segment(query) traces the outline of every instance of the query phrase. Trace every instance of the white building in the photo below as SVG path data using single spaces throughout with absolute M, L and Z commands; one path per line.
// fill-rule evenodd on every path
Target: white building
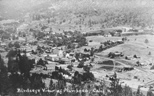
M 63 50 L 59 50 L 58 55 L 60 58 L 64 57 L 64 53 Z

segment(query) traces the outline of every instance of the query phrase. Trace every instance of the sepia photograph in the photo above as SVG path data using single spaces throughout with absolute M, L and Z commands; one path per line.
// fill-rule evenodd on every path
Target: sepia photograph
M 0 0 L 0 96 L 154 96 L 154 21 L 154 0 Z

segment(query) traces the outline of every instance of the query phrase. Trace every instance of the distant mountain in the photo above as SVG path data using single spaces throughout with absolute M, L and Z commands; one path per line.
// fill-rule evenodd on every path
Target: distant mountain
M 1 1 L 0 2 L 0 14 L 3 18 L 10 19 L 17 19 L 30 18 L 28 17 L 32 15 L 30 14 L 43 14 L 45 17 L 53 15 L 59 19 L 59 22 L 64 21 L 68 21 L 72 19 L 74 19 L 72 21 L 76 23 L 81 23 L 80 20 L 75 17 L 72 16 L 74 15 L 80 17 L 80 15 L 84 15 L 85 17 L 84 18 L 86 23 L 90 22 L 91 23 L 98 23 L 102 25 L 100 26 L 114 26 L 126 24 L 127 25 L 138 25 L 147 26 L 152 24 L 153 23 L 154 11 L 154 1 L 152 0 L 3 0 Z M 55 12 L 53 14 L 52 10 L 53 11 Z M 69 14 L 74 14 L 72 15 Z M 69 22 L 64 22 L 67 23 Z
M 0 2 L 0 15 L 3 17 L 11 19 L 18 19 L 22 17 L 28 12 L 32 12 L 37 11 L 43 8 L 44 7 L 42 6 L 47 7 L 49 3 L 47 2 L 51 0 L 3 0 L 1 1 Z M 45 3 L 47 4 L 44 4 Z
M 56 8 L 62 10 L 66 10 L 81 11 L 86 10 L 84 11 L 91 9 L 102 9 L 108 7 L 115 8 L 120 6 L 131 7 L 142 6 L 149 7 L 154 5 L 154 1 L 150 0 L 1 0 L 0 3 L 0 15 L 6 18 L 10 18 L 12 19 L 17 18 L 17 19 L 22 17 L 28 12 L 35 12 L 43 10 L 50 10 L 50 8 L 54 6 L 54 8 Z

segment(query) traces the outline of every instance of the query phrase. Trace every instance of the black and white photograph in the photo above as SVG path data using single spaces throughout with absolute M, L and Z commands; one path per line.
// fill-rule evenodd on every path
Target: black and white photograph
M 154 96 L 154 0 L 0 0 L 0 96 Z

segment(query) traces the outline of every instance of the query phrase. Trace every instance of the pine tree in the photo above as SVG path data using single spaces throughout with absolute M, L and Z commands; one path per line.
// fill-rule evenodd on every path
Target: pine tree
M 0 94 L 3 94 L 1 95 L 9 93 L 8 92 L 9 85 L 9 81 L 7 73 L 7 69 L 5 65 L 4 66 L 4 61 L 1 56 L 0 54 Z
M 139 85 L 136 93 L 136 96 L 144 96 L 140 89 L 140 87 Z
M 154 95 L 151 90 L 151 89 L 150 87 L 147 93 L 147 96 L 154 96 Z
M 109 88 L 111 92 L 111 96 L 121 96 L 122 90 L 121 84 L 119 83 L 119 79 L 117 78 L 117 74 L 115 72 L 112 78 L 111 80 L 110 78 L 111 82 L 110 84 L 111 84 L 110 88 Z
M 140 87 L 139 85 L 136 93 L 136 96 L 140 96 Z
M 133 96 L 133 94 L 132 89 L 128 86 L 125 85 L 123 89 L 122 96 Z

